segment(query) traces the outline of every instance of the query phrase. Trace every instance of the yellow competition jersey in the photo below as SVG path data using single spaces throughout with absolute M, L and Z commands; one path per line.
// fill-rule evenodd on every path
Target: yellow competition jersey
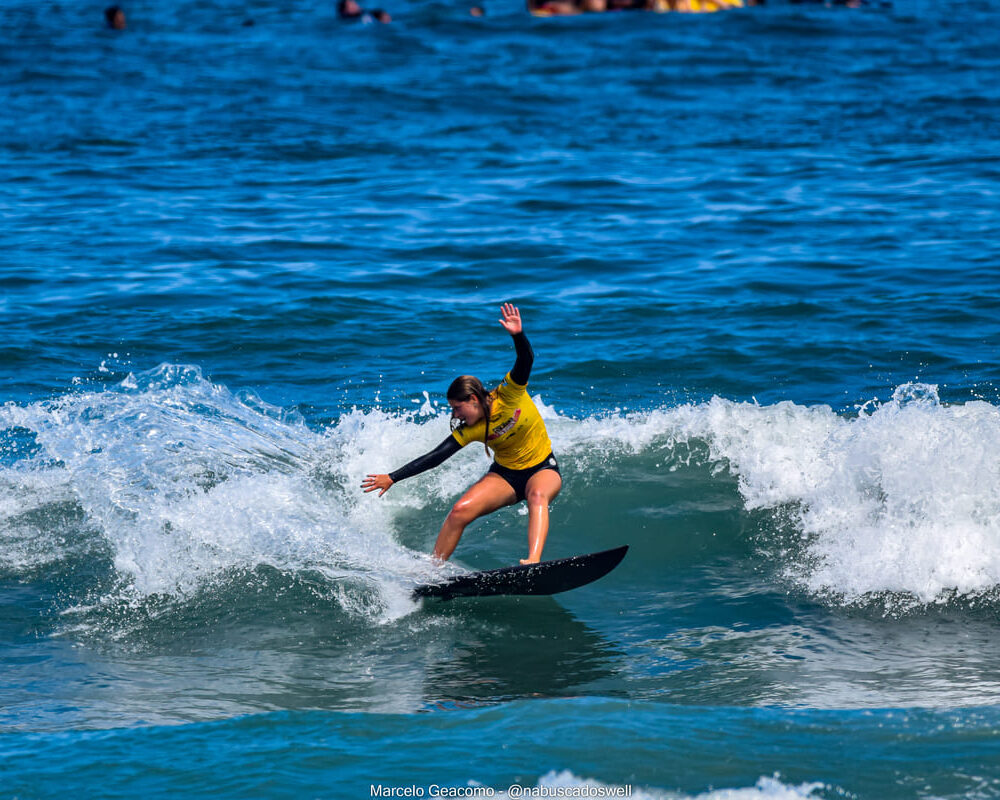
M 494 452 L 496 463 L 511 469 L 525 469 L 540 464 L 552 451 L 552 446 L 541 416 L 526 390 L 526 386 L 516 384 L 508 373 L 500 386 L 490 394 L 493 399 L 490 420 L 488 445 Z M 472 442 L 484 442 L 486 426 L 484 420 L 472 426 L 463 426 L 451 433 L 462 447 Z

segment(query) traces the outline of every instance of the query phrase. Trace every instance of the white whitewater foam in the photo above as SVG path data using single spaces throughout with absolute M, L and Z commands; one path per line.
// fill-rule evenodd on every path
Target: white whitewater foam
M 774 511 L 776 539 L 782 546 L 786 577 L 816 596 L 837 602 L 858 603 L 878 595 L 898 607 L 947 601 L 956 595 L 974 598 L 996 592 L 1000 578 L 1000 409 L 983 401 L 944 406 L 934 385 L 909 384 L 898 387 L 888 401 L 867 403 L 856 415 L 840 415 L 827 406 L 806 407 L 787 401 L 768 406 L 716 398 L 704 403 L 575 421 L 555 416 L 549 424 L 557 451 L 579 457 L 585 472 L 603 473 L 601 462 L 640 453 L 661 454 L 668 470 L 706 461 L 735 475 L 745 509 Z M 790 518 L 801 539 L 791 548 L 778 532 Z
M 41 471 L 17 465 L 0 472 L 0 567 L 18 573 L 45 568 L 60 561 L 73 551 L 72 536 L 65 530 L 61 518 L 51 519 L 45 510 L 74 503 L 75 496 L 65 477 L 51 470 Z
M 792 509 L 804 542 L 804 557 L 789 565 L 789 574 L 817 594 L 855 601 L 873 593 L 904 593 L 923 603 L 946 599 L 953 594 L 978 594 L 1000 586 L 1000 409 L 983 402 L 946 406 L 940 404 L 936 387 L 916 384 L 899 387 L 890 402 L 869 404 L 854 418 L 841 417 L 826 407 L 805 408 L 787 402 L 768 407 L 718 400 L 682 411 L 685 435 L 706 439 L 713 458 L 725 460 L 737 478 L 747 509 L 774 508 Z
M 849 603 L 864 602 L 874 596 L 891 599 L 896 606 L 942 602 L 955 596 L 978 597 L 996 592 L 1000 577 L 1000 409 L 982 401 L 944 406 L 934 385 L 908 384 L 898 387 L 887 402 L 869 402 L 854 415 L 840 415 L 827 406 L 804 407 L 788 401 L 769 406 L 714 398 L 707 402 L 621 415 L 570 420 L 551 413 L 549 424 L 557 452 L 581 459 L 582 473 L 603 474 L 603 462 L 637 453 L 663 454 L 668 470 L 705 460 L 734 474 L 746 510 L 773 510 L 778 528 L 791 518 L 801 540 L 783 551 L 786 577 L 818 597 Z
M 99 529 L 112 547 L 115 568 L 137 597 L 192 595 L 227 571 L 267 565 L 284 570 L 315 570 L 336 581 L 356 581 L 378 588 L 378 605 L 363 612 L 392 619 L 413 609 L 408 590 L 417 577 L 429 575 L 430 560 L 395 543 L 385 508 L 361 500 L 355 486 L 332 485 L 320 466 L 327 438 L 252 396 L 239 397 L 204 379 L 195 367 L 166 366 L 128 379 L 108 391 L 71 393 L 57 399 L 23 406 L 9 404 L 0 409 L 0 426 L 30 429 L 43 450 L 32 471 L 20 464 L 4 469 L 0 477 L 17 488 L 13 509 L 4 508 L 5 519 L 16 520 L 28 505 L 43 503 L 31 487 L 59 475 L 56 485 L 68 489 L 92 525 Z M 16 524 L 7 538 L 23 537 Z M 359 610 L 348 592 L 346 606 Z

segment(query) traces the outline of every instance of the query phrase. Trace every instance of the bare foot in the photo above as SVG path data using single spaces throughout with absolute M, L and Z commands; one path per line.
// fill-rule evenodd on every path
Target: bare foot
M 540 559 L 532 559 L 520 559 L 520 564 L 523 565 L 534 564 L 539 563 Z

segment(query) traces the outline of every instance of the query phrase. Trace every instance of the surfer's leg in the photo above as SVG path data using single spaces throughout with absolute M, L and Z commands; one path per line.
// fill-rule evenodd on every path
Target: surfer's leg
M 528 533 L 529 554 L 527 559 L 522 559 L 520 563 L 525 564 L 540 562 L 549 527 L 549 505 L 558 494 L 562 485 L 560 473 L 553 469 L 544 469 L 531 476 L 527 483 L 525 494 L 529 514 Z
M 467 525 L 476 519 L 515 502 L 517 498 L 513 488 L 501 477 L 493 473 L 487 473 L 484 477 L 466 491 L 464 495 L 456 502 L 441 528 L 432 554 L 434 558 L 443 561 L 448 559 L 455 549 Z

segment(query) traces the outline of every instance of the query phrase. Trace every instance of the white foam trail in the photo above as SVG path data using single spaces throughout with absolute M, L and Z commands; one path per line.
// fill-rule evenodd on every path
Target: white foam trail
M 378 588 L 378 607 L 364 612 L 391 619 L 416 607 L 408 598 L 408 580 L 429 573 L 429 560 L 400 546 L 392 536 L 392 527 L 373 503 L 363 508 L 354 486 L 332 482 L 320 467 L 326 438 L 252 396 L 239 397 L 204 379 L 195 367 L 166 366 L 128 379 L 110 391 L 76 393 L 28 406 L 4 405 L 0 422 L 5 427 L 19 426 L 33 432 L 49 466 L 34 469 L 47 477 L 58 474 L 90 521 L 112 545 L 115 568 L 138 597 L 192 595 L 227 571 L 269 565 L 282 570 L 317 570 L 335 581 L 356 580 Z M 24 466 L 3 470 L 3 480 L 15 483 L 19 493 L 5 517 L 23 516 L 28 505 L 45 501 L 32 497 Z
M 569 796 L 604 797 L 627 797 L 631 800 L 800 800 L 819 797 L 816 792 L 826 787 L 821 783 L 807 783 L 795 786 L 782 783 L 778 777 L 761 777 L 753 787 L 717 789 L 696 795 L 688 795 L 654 788 L 632 787 L 605 783 L 592 779 L 580 778 L 568 770 L 549 772 L 538 780 L 537 787 L 540 796 L 550 797 Z M 509 798 L 513 796 L 505 791 L 495 795 L 501 798 Z

